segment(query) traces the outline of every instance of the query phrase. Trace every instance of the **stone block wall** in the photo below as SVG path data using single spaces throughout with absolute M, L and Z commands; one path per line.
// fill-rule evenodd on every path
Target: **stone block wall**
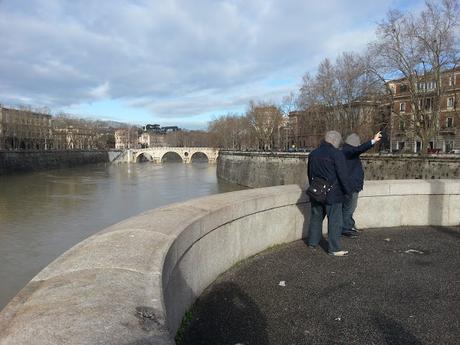
M 302 186 L 307 185 L 307 167 L 308 153 L 279 153 L 222 151 L 219 155 L 217 170 L 218 177 L 233 183 L 254 188 L 291 184 Z M 460 179 L 460 155 L 433 155 L 429 156 L 409 155 L 391 155 L 365 154 L 361 158 L 365 172 L 365 180 L 413 179 Z
M 0 151 L 0 175 L 12 173 L 61 168 L 73 167 L 86 164 L 109 162 L 109 156 L 107 151 Z
M 217 176 L 227 181 L 241 185 L 255 188 L 281 185 L 296 184 L 300 186 L 305 186 L 307 182 L 307 160 L 308 154 L 304 153 L 291 153 L 239 152 L 224 152 L 219 152 L 219 157 L 217 163 Z
M 365 172 L 365 178 L 369 180 L 407 179 L 456 179 L 460 178 L 460 156 L 452 155 L 432 155 L 428 156 L 410 155 L 363 155 L 361 158 Z

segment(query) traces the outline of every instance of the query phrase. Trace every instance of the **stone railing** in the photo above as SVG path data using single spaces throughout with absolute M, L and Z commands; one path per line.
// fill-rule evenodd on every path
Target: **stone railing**
M 149 211 L 105 229 L 77 245 L 58 258 L 35 277 L 8 305 L 0 314 L 0 344 L 174 344 L 174 336 L 186 311 L 207 286 L 220 274 L 238 262 L 274 245 L 301 239 L 307 235 L 309 204 L 300 188 L 296 184 L 228 193 L 202 198 Z M 382 227 L 412 225 L 436 225 L 447 226 L 460 224 L 460 180 L 399 180 L 395 181 L 370 181 L 360 196 L 356 218 L 360 227 Z

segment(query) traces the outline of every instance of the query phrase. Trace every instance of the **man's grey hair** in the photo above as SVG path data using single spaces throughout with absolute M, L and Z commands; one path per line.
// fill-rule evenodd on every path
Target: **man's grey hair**
M 358 146 L 362 143 L 361 142 L 359 135 L 355 133 L 351 133 L 353 134 L 348 135 L 345 141 L 345 143 L 346 143 L 352 146 Z
M 325 135 L 325 142 L 332 144 L 335 148 L 339 148 L 342 142 L 342 137 L 340 133 L 336 131 L 332 130 L 333 131 L 328 131 Z

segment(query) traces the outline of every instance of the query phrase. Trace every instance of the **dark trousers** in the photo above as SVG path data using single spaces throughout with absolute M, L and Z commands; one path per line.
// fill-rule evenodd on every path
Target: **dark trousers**
M 322 238 L 322 224 L 325 217 L 327 214 L 328 222 L 328 252 L 336 252 L 341 250 L 340 240 L 341 236 L 343 220 L 342 211 L 342 203 L 337 203 L 329 205 L 311 201 L 311 210 L 309 232 L 308 245 L 313 246 L 317 246 Z
M 357 207 L 358 199 L 358 191 L 353 193 L 345 196 L 345 199 L 342 206 L 343 220 L 342 234 L 351 231 L 355 226 L 355 221 L 353 218 L 353 214 Z

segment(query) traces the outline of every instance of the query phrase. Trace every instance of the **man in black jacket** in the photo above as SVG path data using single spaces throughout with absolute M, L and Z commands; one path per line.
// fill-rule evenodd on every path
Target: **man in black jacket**
M 312 151 L 308 157 L 308 176 L 310 184 L 313 178 L 323 178 L 333 186 L 327 195 L 325 203 L 321 203 L 311 200 L 311 209 L 308 244 L 312 248 L 316 247 L 320 242 L 322 235 L 322 224 L 326 214 L 328 218 L 328 251 L 330 255 L 340 256 L 348 255 L 348 251 L 341 251 L 340 240 L 343 220 L 342 215 L 342 204 L 345 194 L 351 193 L 351 188 L 348 176 L 345 158 L 342 152 L 338 149 L 342 141 L 341 134 L 333 130 L 326 133 L 325 138 L 318 148 Z
M 342 148 L 342 151 L 345 157 L 352 190 L 350 194 L 346 195 L 342 206 L 343 220 L 342 235 L 352 238 L 357 236 L 357 232 L 355 226 L 355 222 L 353 218 L 353 214 L 357 206 L 359 192 L 363 189 L 364 177 L 364 173 L 360 157 L 361 154 L 372 148 L 374 144 L 380 141 L 382 137 L 381 132 L 378 132 L 373 139 L 361 144 L 360 138 L 357 134 L 353 133 L 346 138 L 345 143 Z

